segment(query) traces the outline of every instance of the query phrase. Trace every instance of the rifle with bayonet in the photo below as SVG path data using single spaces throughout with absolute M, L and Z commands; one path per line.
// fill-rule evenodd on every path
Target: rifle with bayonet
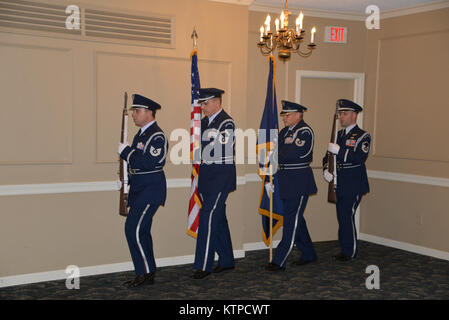
M 328 171 L 334 176 L 333 180 L 329 182 L 328 191 L 328 202 L 333 203 L 337 203 L 336 193 L 337 183 L 336 157 L 337 156 L 328 151 Z M 332 143 L 336 143 L 338 123 L 338 100 L 337 102 L 335 112 L 333 119 L 333 124 L 330 141 Z
M 127 208 L 128 194 L 128 181 L 127 162 L 119 157 L 119 179 L 121 183 L 120 193 L 119 208 L 119 214 L 122 216 L 127 216 L 128 212 Z M 120 140 L 122 144 L 127 142 L 128 126 L 128 121 L 127 98 L 127 92 L 125 92 L 124 97 L 124 106 L 122 114 L 121 136 Z

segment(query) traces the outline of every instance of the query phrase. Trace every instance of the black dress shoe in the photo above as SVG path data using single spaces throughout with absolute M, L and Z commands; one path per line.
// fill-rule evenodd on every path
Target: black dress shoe
M 335 256 L 332 256 L 336 259 L 335 260 L 342 262 L 346 262 L 352 260 L 353 258 L 349 256 L 347 256 L 345 255 L 341 253 Z
M 297 261 L 293 262 L 294 265 L 299 266 L 308 265 L 306 264 L 312 263 L 317 261 L 316 257 L 315 259 L 311 260 L 308 260 L 300 259 Z
M 127 281 L 123 284 L 128 288 L 134 288 L 139 286 L 146 285 L 154 284 L 154 278 L 155 272 L 151 272 L 143 275 L 140 275 L 136 276 L 134 280 Z
M 265 270 L 270 271 L 276 272 L 277 271 L 283 271 L 286 269 L 284 268 L 283 268 L 275 264 L 270 262 L 271 263 L 269 263 L 264 266 Z
M 211 272 L 207 272 L 202 270 L 196 270 L 193 275 L 192 278 L 195 279 L 202 279 L 211 274 Z
M 228 267 L 222 267 L 218 265 L 214 268 L 213 273 L 218 273 L 229 270 L 233 270 L 235 267 L 236 266 Z

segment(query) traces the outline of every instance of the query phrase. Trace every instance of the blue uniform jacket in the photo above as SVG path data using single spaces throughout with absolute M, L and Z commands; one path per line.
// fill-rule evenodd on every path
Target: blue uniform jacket
M 164 205 L 166 198 L 166 179 L 163 170 L 167 153 L 168 143 L 164 133 L 155 121 L 140 137 L 138 132 L 133 140 L 131 147 L 126 147 L 121 154 L 121 158 L 127 161 L 128 165 L 129 180 L 130 188 L 128 198 L 128 206 L 138 205 L 155 204 Z
M 336 157 L 337 163 L 337 196 L 346 196 L 363 195 L 369 192 L 369 185 L 365 163 L 369 153 L 371 141 L 371 137 L 369 133 L 356 126 L 350 130 L 348 134 L 345 134 L 345 129 L 338 131 L 337 144 L 341 147 Z M 327 152 L 323 159 L 323 168 L 328 169 L 328 159 Z
M 295 198 L 304 195 L 316 194 L 317 190 L 316 184 L 310 164 L 313 158 L 314 134 L 312 129 L 302 120 L 290 130 L 287 126 L 281 130 L 278 137 L 278 146 L 279 180 L 280 195 L 281 199 Z
M 236 190 L 236 168 L 234 159 L 235 149 L 234 145 L 235 141 L 234 131 L 235 129 L 235 124 L 232 118 L 222 109 L 220 113 L 213 119 L 210 125 L 208 125 L 208 117 L 204 117 L 201 121 L 201 145 L 202 143 L 201 157 L 202 161 L 199 168 L 198 189 L 199 193 L 203 194 L 223 192 L 230 192 Z

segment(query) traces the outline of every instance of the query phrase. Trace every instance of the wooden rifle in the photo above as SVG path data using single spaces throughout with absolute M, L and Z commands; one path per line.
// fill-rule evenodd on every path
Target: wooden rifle
M 128 181 L 127 162 L 119 157 L 119 179 L 121 182 L 120 194 L 119 207 L 119 214 L 122 216 L 127 216 L 128 212 L 127 206 L 128 196 Z M 128 121 L 127 98 L 127 92 L 125 92 L 124 97 L 124 106 L 122 114 L 121 136 L 120 140 L 122 144 L 127 142 L 128 126 Z
M 328 169 L 329 173 L 333 174 L 334 178 L 329 184 L 328 189 L 328 202 L 333 203 L 337 203 L 336 193 L 337 183 L 336 157 L 337 156 L 328 151 Z M 338 116 L 338 110 L 339 102 L 337 101 L 335 112 L 333 120 L 333 124 L 330 141 L 332 143 L 336 143 L 337 136 Z

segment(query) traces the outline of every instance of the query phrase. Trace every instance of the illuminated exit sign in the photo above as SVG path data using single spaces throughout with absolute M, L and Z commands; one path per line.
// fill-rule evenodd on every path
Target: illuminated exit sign
M 327 26 L 325 29 L 325 42 L 334 43 L 347 43 L 347 27 L 331 26 Z

